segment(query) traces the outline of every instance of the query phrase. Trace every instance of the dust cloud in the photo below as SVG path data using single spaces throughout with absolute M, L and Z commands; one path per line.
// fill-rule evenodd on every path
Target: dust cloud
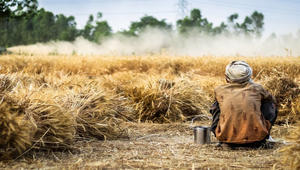
M 102 39 L 100 45 L 89 41 L 80 36 L 73 42 L 53 41 L 46 43 L 39 43 L 27 46 L 18 46 L 7 49 L 15 53 L 24 54 L 36 54 L 47 55 L 51 54 L 58 55 L 126 55 L 130 55 L 134 54 L 138 55 L 167 53 L 169 55 L 179 55 L 200 56 L 204 55 L 225 56 L 234 56 L 238 55 L 245 56 L 300 56 L 300 30 L 297 36 L 290 34 L 275 37 L 274 35 L 264 39 L 256 39 L 243 35 L 218 35 L 214 36 L 210 35 L 205 35 L 192 31 L 186 35 L 180 35 L 174 31 L 173 32 L 151 28 L 152 29 L 147 29 L 137 37 L 130 37 L 120 34 L 116 34 L 110 38 Z

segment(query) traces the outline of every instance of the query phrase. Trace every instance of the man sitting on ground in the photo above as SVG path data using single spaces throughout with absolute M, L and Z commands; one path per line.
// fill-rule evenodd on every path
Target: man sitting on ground
M 255 83 L 251 79 L 252 73 L 252 69 L 245 61 L 232 61 L 226 68 L 226 72 L 225 72 L 227 84 L 221 85 L 215 88 L 214 92 L 215 94 L 215 102 L 210 111 L 213 115 L 212 130 L 216 137 L 221 143 L 234 147 L 242 146 L 245 147 L 249 146 L 254 147 L 259 147 L 264 145 L 270 134 L 271 127 L 274 123 L 277 117 L 277 110 L 275 105 L 276 101 L 274 97 L 260 85 Z

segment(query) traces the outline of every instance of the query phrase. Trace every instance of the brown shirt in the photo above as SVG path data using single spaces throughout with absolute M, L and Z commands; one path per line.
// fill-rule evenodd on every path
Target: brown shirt
M 216 99 L 219 103 L 221 113 L 220 114 L 219 122 L 215 132 L 218 140 L 225 143 L 234 143 L 239 144 L 250 143 L 263 140 L 269 133 L 271 126 L 270 122 L 266 120 L 263 116 L 261 112 L 261 102 L 264 100 L 275 101 L 274 97 L 260 85 L 252 82 L 246 82 L 241 84 L 235 83 L 229 83 L 219 86 L 215 88 L 215 95 Z

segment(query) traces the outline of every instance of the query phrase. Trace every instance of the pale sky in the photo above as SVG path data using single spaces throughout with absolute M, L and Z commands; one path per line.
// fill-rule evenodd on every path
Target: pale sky
M 90 14 L 94 14 L 95 19 L 98 12 L 104 13 L 102 20 L 107 20 L 114 32 L 124 29 L 128 29 L 131 22 L 140 20 L 145 14 L 153 16 L 159 20 L 166 19 L 166 22 L 172 24 L 174 30 L 176 27 L 176 22 L 179 18 L 178 11 L 178 4 L 180 0 L 39 0 L 39 8 L 45 8 L 45 10 L 53 12 L 55 14 L 63 14 L 67 16 L 72 15 L 75 17 L 77 24 L 77 28 L 84 28 Z M 264 14 L 264 19 L 265 23 L 264 28 L 263 37 L 266 37 L 272 34 L 273 32 L 279 35 L 291 33 L 295 34 L 300 28 L 300 0 L 187 0 L 189 5 L 189 9 L 197 8 L 201 10 L 202 16 L 206 18 L 216 26 L 220 25 L 221 22 L 227 22 L 227 17 L 234 13 L 239 13 L 238 23 L 243 22 L 245 16 L 250 16 L 255 10 Z

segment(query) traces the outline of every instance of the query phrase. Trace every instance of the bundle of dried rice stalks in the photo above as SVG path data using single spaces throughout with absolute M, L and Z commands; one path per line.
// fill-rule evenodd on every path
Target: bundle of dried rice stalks
M 0 74 L 0 92 L 7 91 L 11 91 L 17 84 L 17 82 L 16 77 L 12 77 L 9 75 L 4 74 Z
M 295 130 L 287 137 L 295 143 L 293 144 L 288 146 L 280 150 L 283 154 L 284 162 L 285 164 L 289 164 L 291 169 L 295 169 L 296 170 L 300 169 L 300 154 L 299 156 L 300 150 L 300 127 L 297 127 L 299 128 Z
M 202 114 L 206 114 L 209 108 L 210 103 L 210 99 L 202 90 L 198 85 L 194 84 L 187 80 L 181 79 L 174 82 L 169 80 L 160 79 L 151 83 L 151 80 L 147 86 L 133 87 L 127 87 L 124 92 L 124 95 L 130 99 L 136 111 L 135 116 L 138 122 L 146 122 L 146 121 L 162 123 L 165 122 L 169 122 L 184 121 L 191 116 L 196 115 Z
M 94 87 L 83 88 L 80 93 L 73 93 L 70 91 L 64 100 L 65 101 L 63 107 L 68 108 L 72 110 L 73 114 L 76 118 L 76 132 L 81 136 L 88 138 L 95 138 L 101 140 L 108 140 L 120 138 L 124 137 L 128 137 L 126 129 L 121 129 L 119 125 L 122 121 L 122 119 L 132 119 L 128 113 L 131 109 L 123 104 L 125 99 L 121 97 L 117 96 L 111 96 L 104 92 Z
M 298 95 L 292 102 L 292 111 L 293 115 L 297 115 L 295 117 L 299 119 L 300 115 L 300 95 Z
M 295 108 L 293 112 L 293 109 L 291 108 L 295 107 L 295 103 L 297 103 L 298 97 L 300 93 L 300 89 L 299 84 L 290 78 L 285 73 L 281 72 L 278 71 L 274 69 L 269 77 L 265 77 L 262 82 L 263 82 L 264 87 L 274 95 L 276 99 L 279 104 L 279 115 L 282 115 L 281 119 L 289 118 L 289 121 L 293 121 L 300 114 L 299 112 L 295 112 Z
M 81 136 L 88 138 L 94 138 L 100 140 L 111 140 L 121 138 L 128 137 L 128 135 L 126 129 L 121 129 L 119 125 L 121 121 L 116 119 L 117 118 L 110 118 L 102 116 L 97 113 L 90 113 L 86 112 L 78 115 L 77 120 L 77 128 L 76 126 L 77 133 Z
M 75 128 L 74 126 L 75 122 L 72 115 L 68 111 L 64 110 L 59 106 L 54 104 L 48 104 L 44 102 L 37 102 L 35 103 L 31 103 L 31 106 L 27 109 L 30 113 L 31 118 L 35 125 L 36 131 L 33 142 L 35 143 L 35 148 L 50 149 L 60 149 L 71 148 L 75 137 Z
M 18 154 L 20 154 L 27 148 L 31 145 L 31 139 L 30 135 L 31 131 L 31 124 L 26 120 L 25 109 L 24 105 L 20 105 L 7 95 L 1 94 L 0 97 L 1 102 L 0 105 L 0 145 L 1 151 L 0 156 L 0 160 L 5 160 L 10 159 Z
M 47 83 L 46 77 L 41 75 L 34 75 L 24 74 L 18 78 L 20 79 L 20 80 L 23 86 L 31 86 L 31 88 L 38 88 Z

